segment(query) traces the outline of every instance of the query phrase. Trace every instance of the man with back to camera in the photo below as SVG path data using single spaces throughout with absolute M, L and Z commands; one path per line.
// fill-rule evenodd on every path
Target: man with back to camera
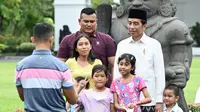
M 78 98 L 74 89 L 73 86 L 71 73 L 68 67 L 65 63 L 61 61 L 57 58 L 52 55 L 50 49 L 52 45 L 53 41 L 53 28 L 50 24 L 46 23 L 38 23 L 34 26 L 33 31 L 33 37 L 31 37 L 31 41 L 34 43 L 36 48 L 31 55 L 25 58 L 18 63 L 16 69 L 15 80 L 15 84 L 17 88 L 18 93 L 21 100 L 24 101 L 24 107 L 26 112 L 31 112 L 35 111 L 40 112 L 66 112 L 66 103 L 63 97 L 63 94 L 66 98 L 69 103 L 74 104 L 76 103 Z M 61 90 L 64 90 L 62 94 Z
M 129 12 L 128 19 L 128 23 L 127 28 L 128 26 L 128 31 L 130 34 L 132 36 L 119 42 L 117 49 L 115 61 L 114 78 L 116 78 L 120 76 L 117 66 L 117 60 L 120 55 L 124 53 L 129 53 L 134 55 L 138 61 L 136 63 L 136 71 L 135 69 L 136 75 L 140 76 L 144 79 L 147 86 L 147 89 L 152 99 L 152 102 L 148 104 L 142 105 L 141 104 L 141 108 L 142 112 L 162 112 L 163 110 L 163 95 L 162 97 L 163 90 L 165 86 L 165 82 L 164 65 L 162 50 L 160 43 L 156 40 L 152 38 L 147 36 L 144 32 L 147 24 L 147 12 L 139 9 L 130 9 Z M 143 97 L 143 95 L 141 95 L 141 100 Z

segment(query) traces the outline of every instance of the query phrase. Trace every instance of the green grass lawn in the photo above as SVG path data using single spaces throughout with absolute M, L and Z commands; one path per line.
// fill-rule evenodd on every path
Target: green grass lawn
M 22 103 L 18 96 L 14 82 L 14 77 L 16 62 L 0 62 L 0 72 L 1 76 L 0 81 L 0 112 L 12 112 L 17 109 L 23 109 L 23 101 Z
M 184 88 L 185 95 L 187 102 L 192 103 L 194 102 L 197 89 L 200 87 L 200 58 L 193 58 L 192 63 L 192 65 L 190 69 L 190 79 L 187 83 L 185 90 Z
M 0 81 L 0 112 L 12 112 L 17 109 L 23 109 L 23 103 L 19 98 L 15 87 L 14 80 L 14 74 L 15 70 L 16 62 L 0 62 L 0 72 L 1 76 Z M 191 102 L 190 103 L 194 102 L 196 92 L 198 88 L 199 86 L 200 88 L 200 58 L 193 58 L 193 62 L 191 68 L 191 74 L 190 79 L 187 84 L 187 85 L 184 91 L 185 91 L 185 95 L 187 102 Z

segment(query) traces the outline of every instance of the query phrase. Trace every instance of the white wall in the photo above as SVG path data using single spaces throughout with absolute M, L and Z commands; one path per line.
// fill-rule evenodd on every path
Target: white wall
M 79 30 L 78 18 L 79 18 L 81 10 L 87 6 L 89 6 L 91 4 L 90 0 L 54 0 L 54 10 L 55 30 L 55 44 L 54 51 L 58 51 L 59 45 L 59 30 L 62 29 L 63 29 L 63 25 L 68 25 L 70 30 L 72 33 L 77 31 L 78 30 Z

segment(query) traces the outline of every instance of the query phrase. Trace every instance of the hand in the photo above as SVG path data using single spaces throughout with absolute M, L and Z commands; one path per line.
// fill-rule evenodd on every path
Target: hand
M 157 104 L 156 104 L 155 108 L 155 112 L 163 112 L 163 104 L 161 103 Z
M 131 109 L 135 107 L 136 105 L 136 103 L 129 103 L 127 106 L 127 108 Z
M 85 79 L 80 81 L 78 87 L 82 89 L 85 88 L 85 87 L 89 81 L 89 80 L 86 76 Z
M 121 111 L 119 112 L 126 112 L 126 107 L 120 107 L 117 109 Z
M 77 107 L 75 108 L 76 112 L 79 112 L 84 109 L 84 107 L 82 103 L 81 102 L 77 102 Z
M 165 71 L 166 75 L 166 79 L 167 79 L 169 84 L 174 84 L 181 88 L 184 88 L 186 86 L 186 82 L 187 78 L 186 75 L 188 75 L 186 71 L 186 69 L 184 65 L 180 63 L 176 62 L 174 62 L 169 65 L 171 66 L 166 67 Z

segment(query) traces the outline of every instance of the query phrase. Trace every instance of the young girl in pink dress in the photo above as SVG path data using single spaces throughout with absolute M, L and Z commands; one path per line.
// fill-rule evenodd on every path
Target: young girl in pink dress
M 130 54 L 124 53 L 126 54 L 122 54 L 118 59 L 118 66 L 121 77 L 113 81 L 110 88 L 111 92 L 115 93 L 114 94 L 114 105 L 118 112 L 127 112 L 125 111 L 132 112 L 141 112 L 140 105 L 141 104 L 151 103 L 151 99 L 146 87 L 144 80 L 140 77 L 135 75 L 135 64 L 136 60 L 134 56 Z M 140 92 L 143 92 L 145 98 L 142 100 L 140 100 Z
M 109 88 L 105 87 L 105 85 L 108 80 L 108 75 L 106 71 L 107 71 L 104 65 L 95 65 L 92 70 L 92 79 L 94 83 L 94 87 L 87 90 L 83 90 L 79 95 L 79 101 L 84 107 L 85 112 L 115 112 L 113 101 L 113 93 L 111 93 Z M 83 82 L 81 81 L 82 86 L 80 85 L 82 87 L 89 81 Z

